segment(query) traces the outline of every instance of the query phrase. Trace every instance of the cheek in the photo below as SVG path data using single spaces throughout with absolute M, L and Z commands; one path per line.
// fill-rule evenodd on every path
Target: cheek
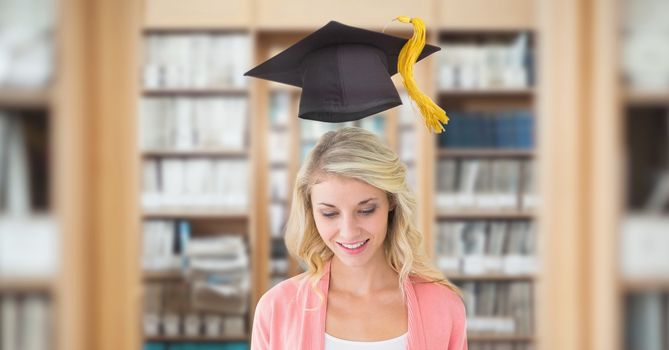
M 337 231 L 336 226 L 336 220 L 325 218 L 320 215 L 316 213 L 312 213 L 317 230 L 322 239 L 327 242 Z

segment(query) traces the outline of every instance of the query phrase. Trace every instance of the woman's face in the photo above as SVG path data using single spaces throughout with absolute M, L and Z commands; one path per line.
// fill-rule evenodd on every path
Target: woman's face
M 350 267 L 358 267 L 367 265 L 371 261 L 383 261 L 383 243 L 386 237 L 389 211 L 389 203 L 386 192 L 359 180 L 335 175 L 326 175 L 316 184 L 312 186 L 311 196 L 313 216 L 319 233 L 324 242 L 341 262 Z

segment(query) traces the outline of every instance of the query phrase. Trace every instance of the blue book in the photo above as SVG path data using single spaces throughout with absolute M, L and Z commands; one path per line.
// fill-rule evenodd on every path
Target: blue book
M 485 137 L 483 128 L 484 122 L 483 115 L 480 113 L 472 113 L 469 118 L 471 122 L 470 126 L 471 130 L 472 138 L 469 145 L 475 148 L 479 148 L 484 142 Z
M 477 119 L 475 114 L 471 113 L 467 113 L 464 117 L 464 129 L 462 142 L 461 146 L 467 148 L 476 147 L 477 137 L 477 130 L 476 130 L 478 123 Z
M 248 342 L 231 342 L 225 344 L 225 350 L 249 350 L 249 346 Z
M 517 111 L 515 114 L 515 126 L 516 138 L 517 142 L 516 147 L 524 149 L 529 149 L 533 148 L 533 118 L 530 111 L 525 110 L 521 111 Z
M 188 263 L 188 258 L 186 254 L 186 248 L 190 239 L 191 233 L 191 227 L 189 222 L 185 220 L 181 220 L 179 223 L 179 241 L 181 249 L 180 248 L 181 260 L 181 268 L 184 273 L 187 271 L 189 262 Z
M 166 347 L 164 343 L 150 342 L 146 342 L 145 344 L 144 342 L 143 350 L 166 350 Z
M 509 148 L 513 146 L 514 141 L 512 117 L 510 116 L 508 112 L 500 112 L 496 118 L 496 130 L 497 148 Z

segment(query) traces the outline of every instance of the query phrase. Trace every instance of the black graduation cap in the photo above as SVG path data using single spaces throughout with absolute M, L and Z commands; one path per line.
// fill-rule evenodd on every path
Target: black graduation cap
M 410 40 L 382 33 L 345 25 L 336 21 L 332 21 L 278 54 L 245 73 L 245 75 L 282 83 L 302 88 L 298 118 L 328 122 L 344 122 L 357 120 L 403 104 L 391 79 L 398 71 L 398 63 L 407 62 L 401 72 L 409 94 L 418 104 L 424 117 L 436 107 L 444 116 L 436 119 L 444 123 L 448 120 L 443 111 L 430 99 L 418 90 L 412 76 L 412 67 L 414 63 L 440 50 L 437 46 L 425 45 L 424 25 L 419 18 L 397 17 L 400 21 L 414 24 L 414 35 Z M 431 122 L 427 125 L 439 133 L 443 128 L 440 123 Z

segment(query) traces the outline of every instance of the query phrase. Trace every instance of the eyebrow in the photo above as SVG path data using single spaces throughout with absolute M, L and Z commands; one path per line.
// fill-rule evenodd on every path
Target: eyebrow
M 369 198 L 359 202 L 358 205 L 360 205 L 368 203 L 370 201 L 378 199 L 379 198 L 374 197 L 370 197 L 372 198 Z M 317 204 L 320 205 L 322 205 L 330 207 L 336 207 L 334 205 L 322 202 L 321 202 Z

